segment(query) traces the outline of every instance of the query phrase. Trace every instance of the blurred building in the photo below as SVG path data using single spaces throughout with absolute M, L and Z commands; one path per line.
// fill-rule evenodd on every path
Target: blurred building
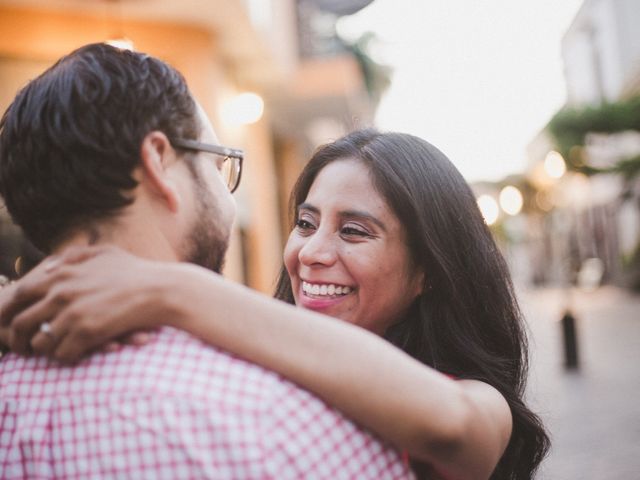
M 640 34 L 637 27 L 640 22 L 640 5 L 637 0 L 585 0 L 564 37 L 562 44 L 562 55 L 565 67 L 568 103 L 572 105 L 596 104 L 604 101 L 611 102 L 640 92 Z
M 165 60 L 183 73 L 191 89 L 210 116 L 222 144 L 243 148 L 246 155 L 242 184 L 236 194 L 239 213 L 225 272 L 228 276 L 265 292 L 270 292 L 281 263 L 283 243 L 288 232 L 287 201 L 294 181 L 315 146 L 338 137 L 351 128 L 372 123 L 374 106 L 367 91 L 361 62 L 335 34 L 335 20 L 341 15 L 353 13 L 372 1 L 281 0 L 0 0 L 0 111 L 4 111 L 20 88 L 63 55 L 84 44 L 109 40 L 121 42 Z M 0 210 L 0 271 L 12 274 L 16 257 L 31 254 L 4 210 Z M 253 96 L 241 95 L 247 92 L 258 94 Z
M 529 216 L 530 224 L 529 249 L 531 254 L 532 276 L 536 283 L 575 280 L 587 259 L 596 258 L 602 264 L 603 281 L 624 282 L 621 259 L 634 254 L 640 242 L 640 189 L 637 182 L 630 182 L 618 174 L 600 174 L 589 177 L 572 171 L 555 175 L 548 170 L 555 154 L 551 152 L 557 148 L 550 133 L 545 129 L 528 145 L 529 170 L 526 175 L 536 189 L 533 213 Z M 605 103 L 620 102 L 640 95 L 640 31 L 637 27 L 640 22 L 640 6 L 637 0 L 585 0 L 563 38 L 561 47 L 567 91 L 567 108 L 599 107 Z M 640 132 L 630 130 L 613 134 L 601 134 L 594 132 L 587 135 L 582 151 L 592 167 L 606 168 L 621 160 L 640 154 Z

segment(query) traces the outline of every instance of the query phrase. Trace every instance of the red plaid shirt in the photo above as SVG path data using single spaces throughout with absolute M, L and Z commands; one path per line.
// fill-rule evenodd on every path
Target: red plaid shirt
M 390 479 L 413 478 L 396 451 L 369 433 L 365 432 L 317 398 L 277 375 L 219 350 L 210 347 L 182 332 L 165 327 L 154 341 L 143 347 L 127 347 L 116 353 L 94 355 L 74 367 L 64 367 L 42 358 L 22 358 L 10 354 L 0 359 L 0 479 L 39 478 L 226 479 L 308 478 L 321 479 Z

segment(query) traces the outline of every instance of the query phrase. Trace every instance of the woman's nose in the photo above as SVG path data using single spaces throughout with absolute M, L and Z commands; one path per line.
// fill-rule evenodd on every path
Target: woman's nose
M 320 230 L 317 230 L 314 234 L 307 238 L 305 243 L 300 250 L 298 255 L 301 263 L 306 266 L 321 266 L 319 265 L 329 266 L 336 262 L 336 252 L 331 238 Z

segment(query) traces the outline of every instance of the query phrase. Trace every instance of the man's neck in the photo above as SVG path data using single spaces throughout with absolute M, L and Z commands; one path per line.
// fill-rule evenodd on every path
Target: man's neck
M 116 246 L 133 254 L 148 259 L 166 261 L 179 261 L 177 253 L 162 233 L 148 225 L 138 227 L 124 226 L 115 227 L 105 225 L 101 227 L 89 227 L 85 229 L 80 229 L 70 235 L 54 248 L 53 253 L 60 253 L 66 249 L 73 246 L 108 245 Z

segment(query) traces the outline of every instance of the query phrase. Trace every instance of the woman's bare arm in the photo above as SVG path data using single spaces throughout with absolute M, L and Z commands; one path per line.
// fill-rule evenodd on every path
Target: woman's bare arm
M 73 359 L 88 348 L 93 348 L 130 331 L 164 324 L 185 330 L 207 342 L 275 371 L 313 392 L 357 422 L 374 431 L 413 457 L 430 463 L 447 478 L 465 479 L 488 478 L 505 448 L 511 433 L 511 415 L 506 401 L 495 389 L 478 381 L 455 381 L 418 362 L 374 334 L 347 323 L 277 301 L 198 267 L 182 264 L 163 264 L 144 261 L 119 252 L 107 252 L 83 263 L 61 267 L 54 289 L 14 318 L 16 325 L 33 334 L 43 319 L 49 318 L 59 343 L 52 347 L 49 336 L 37 332 L 32 342 L 34 348 L 64 359 Z M 22 295 L 29 298 L 28 289 L 23 289 Z
M 511 416 L 507 403 L 495 389 L 479 381 L 455 381 L 416 361 L 376 335 L 351 324 L 277 301 L 242 286 L 234 284 L 195 268 L 182 269 L 176 274 L 183 286 L 179 289 L 166 292 L 167 300 L 178 314 L 170 321 L 172 326 L 186 330 L 208 343 L 218 346 L 277 372 L 315 393 L 353 419 L 391 441 L 414 457 L 429 462 L 453 478 L 488 478 L 505 448 L 511 432 Z

